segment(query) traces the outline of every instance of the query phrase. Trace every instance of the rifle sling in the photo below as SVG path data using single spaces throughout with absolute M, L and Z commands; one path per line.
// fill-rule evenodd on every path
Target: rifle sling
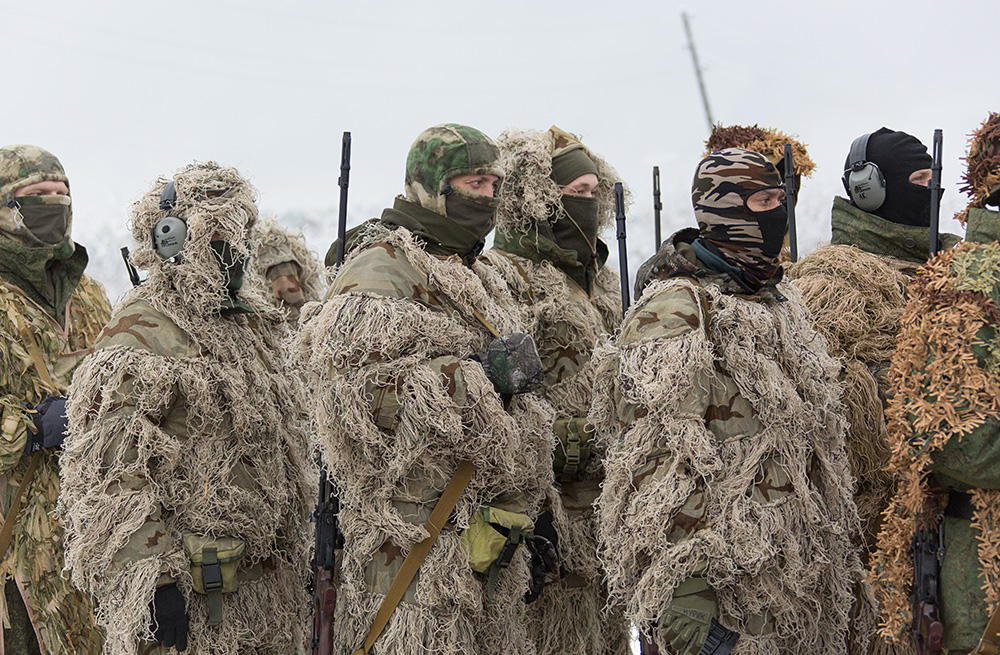
M 367 655 L 387 624 L 391 616 L 430 550 L 444 525 L 475 472 L 475 466 L 470 462 L 462 461 L 437 502 L 424 526 L 430 535 L 412 547 L 406 556 L 379 608 L 378 612 L 361 648 L 355 651 L 351 655 Z
M 993 613 L 985 629 L 982 637 L 978 645 L 969 655 L 998 655 L 998 643 L 1000 643 L 1000 606 Z

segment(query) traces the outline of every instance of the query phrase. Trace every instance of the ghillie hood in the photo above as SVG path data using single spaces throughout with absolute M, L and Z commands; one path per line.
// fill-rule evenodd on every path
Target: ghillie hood
M 315 253 L 309 250 L 301 230 L 294 230 L 281 224 L 275 217 L 265 217 L 256 223 L 252 231 L 255 256 L 251 263 L 258 274 L 266 278 L 267 271 L 274 266 L 289 262 L 297 264 L 300 270 L 299 282 L 306 302 L 321 300 L 326 287 L 324 268 Z
M 981 126 L 970 135 L 968 151 L 964 159 L 968 165 L 963 178 L 964 185 L 959 190 L 970 195 L 970 203 L 966 208 L 957 214 L 955 218 L 965 225 L 968 218 L 969 211 L 974 208 L 985 208 L 987 199 L 993 196 L 991 204 L 996 205 L 1000 200 L 996 193 L 1000 192 L 1000 113 L 991 112 Z
M 805 145 L 794 138 L 774 129 L 755 125 L 748 127 L 735 125 L 727 127 L 717 124 L 713 128 L 710 137 L 706 139 L 704 157 L 713 152 L 729 148 L 741 148 L 761 153 L 778 168 L 778 173 L 784 175 L 784 144 L 792 144 L 793 170 L 797 176 L 810 177 L 816 166 L 809 156 Z

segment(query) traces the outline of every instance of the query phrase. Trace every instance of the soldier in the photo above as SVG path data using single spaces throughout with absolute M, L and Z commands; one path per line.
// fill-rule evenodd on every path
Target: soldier
M 594 405 L 590 415 L 606 448 L 605 480 L 599 500 L 601 554 L 613 594 L 638 626 L 651 626 L 659 646 L 670 653 L 728 652 L 737 641 L 740 653 L 844 653 L 854 589 L 864 573 L 850 538 L 857 522 L 844 443 L 845 427 L 837 382 L 838 364 L 826 354 L 824 339 L 815 333 L 793 287 L 783 284 L 779 256 L 787 225 L 781 180 L 772 164 L 760 153 L 733 147 L 710 154 L 697 167 L 691 196 L 699 227 L 676 232 L 637 273 L 636 304 L 627 314 L 616 346 L 600 353 Z
M 1000 501 L 1000 391 L 996 339 L 1000 325 L 1000 243 L 1000 213 L 987 207 L 1000 205 L 1000 115 L 993 112 L 971 138 L 964 190 L 972 196 L 968 207 L 956 216 L 966 222 L 966 242 L 931 259 L 914 277 L 888 377 L 889 397 L 888 415 L 892 455 L 887 469 L 899 479 L 897 495 L 887 512 L 872 566 L 875 583 L 883 604 L 883 636 L 912 643 L 914 631 L 923 644 L 929 644 L 930 618 L 943 622 L 943 647 L 951 654 L 966 654 L 983 642 L 980 653 L 995 652 L 998 639 L 997 608 L 1000 603 L 1000 555 L 997 550 Z M 917 529 L 930 548 L 920 548 L 922 576 L 915 582 L 912 546 Z M 924 595 L 927 579 L 941 592 L 936 608 L 934 594 Z M 920 603 L 918 621 L 914 624 L 911 586 Z M 939 542 L 945 547 L 938 575 Z
M 316 403 L 324 461 L 339 489 L 341 525 L 345 540 L 334 627 L 334 653 L 374 652 L 399 654 L 533 653 L 524 633 L 524 596 L 529 581 L 528 552 L 517 545 L 530 537 L 544 489 L 552 482 L 552 410 L 527 391 L 542 381 L 541 364 L 531 338 L 524 335 L 522 315 L 496 272 L 476 259 L 493 224 L 502 172 L 495 143 L 475 128 L 444 123 L 420 133 L 407 158 L 405 191 L 383 215 L 349 234 L 350 255 L 336 275 L 322 307 L 309 305 L 304 310 L 297 347 L 312 376 L 310 387 L 325 390 Z M 429 520 L 433 511 L 442 515 L 436 524 Z M 413 554 L 429 547 L 423 560 Z M 394 588 L 402 599 L 391 599 Z
M 609 250 L 598 234 L 612 224 L 614 213 L 613 184 L 619 177 L 615 169 L 572 136 L 554 125 L 548 131 L 508 130 L 499 136 L 505 179 L 493 247 L 483 257 L 502 274 L 526 313 L 545 369 L 545 385 L 541 392 L 556 410 L 555 484 L 548 489 L 544 515 L 536 523 L 536 539 L 546 525 L 555 525 L 548 538 L 556 542 L 564 575 L 555 566 L 553 581 L 543 592 L 537 588 L 528 599 L 538 598 L 528 609 L 530 634 L 540 655 L 629 653 L 629 627 L 620 612 L 602 613 L 609 597 L 596 551 L 596 522 L 593 506 L 603 477 L 602 454 L 591 441 L 593 428 L 586 419 L 595 375 L 590 358 L 595 346 L 607 340 L 621 322 L 621 297 L 617 275 L 604 266 Z M 542 553 L 533 554 L 533 568 L 545 566 Z
M 256 224 L 254 232 L 256 254 L 251 263 L 254 271 L 265 278 L 270 287 L 272 304 L 285 312 L 288 322 L 293 326 L 297 325 L 300 308 L 307 302 L 320 301 L 325 290 L 323 267 L 315 256 L 307 247 L 301 231 L 294 232 L 272 218 L 264 218 Z
M 76 585 L 95 594 L 100 604 L 99 621 L 107 632 L 106 655 L 161 652 L 287 654 L 304 652 L 309 598 L 306 589 L 309 547 L 308 516 L 318 479 L 308 451 L 304 394 L 298 376 L 288 374 L 276 353 L 285 318 L 268 304 L 263 287 L 244 286 L 244 262 L 251 254 L 250 232 L 257 217 L 254 189 L 238 171 L 209 162 L 189 165 L 169 180 L 161 179 L 131 207 L 135 265 L 149 270 L 148 279 L 124 298 L 89 356 L 75 374 L 69 402 L 69 436 L 63 458 L 64 509 L 67 520 L 67 563 Z
M 91 599 L 74 588 L 61 573 L 64 566 L 63 525 L 54 512 L 59 494 L 59 455 L 65 427 L 65 394 L 72 374 L 110 315 L 110 305 L 100 284 L 83 274 L 88 260 L 86 250 L 71 239 L 72 211 L 69 181 L 59 160 L 47 151 L 31 145 L 12 145 L 0 149 L 0 349 L 3 359 L 0 369 L 0 432 L 0 470 L 5 491 L 0 500 L 5 518 L 0 534 L 4 627 L 0 652 L 28 654 L 99 654 L 103 638 L 95 626 Z

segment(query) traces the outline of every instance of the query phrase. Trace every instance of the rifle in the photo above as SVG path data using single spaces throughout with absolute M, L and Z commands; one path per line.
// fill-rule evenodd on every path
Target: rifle
M 938 608 L 940 592 L 940 569 L 944 554 L 943 520 L 938 514 L 935 519 L 922 527 L 920 519 L 911 544 L 914 567 L 914 579 L 913 594 L 911 600 L 913 604 L 913 632 L 917 655 L 940 655 L 943 641 L 943 624 L 940 619 Z
M 131 261 L 128 247 L 122 247 L 121 252 L 125 265 L 127 269 L 130 281 L 135 288 L 141 285 L 142 281 L 139 276 L 138 271 Z
M 334 576 L 336 565 L 336 551 L 344 547 L 344 538 L 338 524 L 339 500 L 324 465 L 320 473 L 319 498 L 311 519 L 316 523 L 314 564 L 315 576 L 313 588 L 314 616 L 311 649 L 312 655 L 329 655 L 332 651 L 333 625 L 337 594 Z M 343 132 L 341 175 L 338 183 L 341 189 L 338 222 L 337 266 L 343 263 L 345 248 L 345 238 L 347 214 L 347 200 L 349 181 L 351 132 Z
M 939 231 L 940 201 L 942 190 L 941 181 L 943 138 L 943 131 L 937 128 L 934 132 L 932 154 L 933 160 L 931 170 L 931 180 L 929 185 L 931 196 L 930 233 L 930 257 L 934 257 L 938 253 L 939 241 Z
M 784 146 L 784 182 L 786 197 L 786 202 L 790 255 L 790 259 L 793 263 L 797 261 L 797 236 L 795 214 L 795 208 L 797 193 L 793 158 L 791 145 L 786 143 Z
M 630 304 L 629 283 L 626 240 L 626 228 L 625 224 L 626 218 L 624 208 L 624 192 L 622 182 L 616 182 L 614 187 L 615 209 L 615 213 L 617 228 L 617 236 L 619 247 L 619 257 L 623 314 L 627 312 Z
M 658 249 L 662 242 L 661 235 L 661 216 L 662 204 L 660 198 L 661 193 L 660 184 L 660 175 L 658 166 L 653 166 L 653 192 L 654 204 L 653 202 L 656 248 Z

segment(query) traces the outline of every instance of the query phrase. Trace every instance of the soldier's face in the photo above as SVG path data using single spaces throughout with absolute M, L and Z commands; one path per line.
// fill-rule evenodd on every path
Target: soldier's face
M 447 183 L 455 188 L 461 188 L 477 194 L 489 197 L 494 197 L 499 187 L 500 178 L 496 175 L 488 174 L 461 175 L 450 178 Z
M 746 208 L 752 212 L 765 212 L 776 208 L 784 202 L 785 198 L 785 190 L 777 188 L 766 188 L 751 194 L 746 201 Z
M 580 176 L 565 186 L 561 188 L 561 193 L 565 195 L 588 198 L 593 198 L 598 187 L 599 181 L 597 175 L 593 173 L 587 173 Z
M 277 299 L 281 300 L 284 304 L 298 307 L 302 305 L 304 301 L 304 297 L 300 287 L 298 276 L 287 274 L 274 278 L 271 282 L 272 291 Z
M 928 187 L 930 183 L 932 173 L 930 168 L 920 169 L 910 174 L 909 179 L 909 183 L 921 186 Z
M 14 193 L 14 197 L 42 196 L 59 195 L 69 195 L 69 191 L 68 187 L 64 182 L 47 180 L 39 182 L 17 189 Z

